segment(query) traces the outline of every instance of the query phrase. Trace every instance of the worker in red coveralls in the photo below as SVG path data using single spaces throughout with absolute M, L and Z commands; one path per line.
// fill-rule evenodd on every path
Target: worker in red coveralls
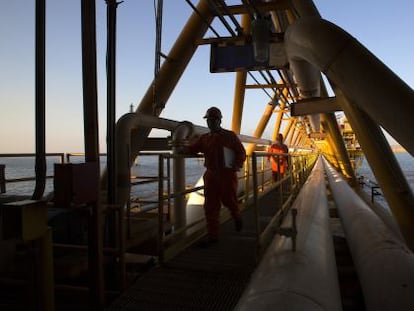
M 202 135 L 192 144 L 188 148 L 189 153 L 196 153 L 200 152 L 204 154 L 206 171 L 203 176 L 204 182 L 204 193 L 205 197 L 204 208 L 207 226 L 208 240 L 204 243 L 209 244 L 217 242 L 219 237 L 219 219 L 221 203 L 229 209 L 234 220 L 237 232 L 242 230 L 242 220 L 238 205 L 237 192 L 238 184 L 237 171 L 242 168 L 246 157 L 245 149 L 235 133 L 231 131 L 223 129 L 221 126 L 222 113 L 217 107 L 211 107 L 207 111 L 204 117 L 211 132 Z
M 271 162 L 272 168 L 272 176 L 274 181 L 278 181 L 281 178 L 283 178 L 285 172 L 288 166 L 288 156 L 285 154 L 289 153 L 287 145 L 286 146 L 283 142 L 283 135 L 279 132 L 276 142 L 271 145 L 268 149 L 269 154 L 270 153 L 282 153 L 286 155 L 277 155 L 268 156 L 268 160 L 272 161 Z

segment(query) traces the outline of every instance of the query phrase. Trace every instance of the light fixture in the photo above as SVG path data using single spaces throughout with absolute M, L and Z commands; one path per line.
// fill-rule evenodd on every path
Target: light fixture
M 255 61 L 262 63 L 267 62 L 269 58 L 270 38 L 270 21 L 268 18 L 257 15 L 255 19 L 251 23 L 252 40 L 253 44 L 253 49 L 254 57 Z

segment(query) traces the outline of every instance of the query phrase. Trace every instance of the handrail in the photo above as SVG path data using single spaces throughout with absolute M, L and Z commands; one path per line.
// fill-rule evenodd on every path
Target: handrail
M 298 227 L 296 240 L 297 246 L 296 251 L 291 249 L 295 246 L 294 239 L 291 244 L 286 238 L 275 237 L 265 253 L 257 268 L 251 278 L 251 282 L 244 292 L 235 309 L 239 311 L 246 310 L 270 310 L 274 309 L 289 310 L 341 310 L 341 302 L 336 274 L 334 253 L 330 233 L 329 220 L 325 181 L 322 162 L 318 161 L 312 171 L 312 177 L 302 188 L 292 207 L 298 211 L 297 218 Z M 288 224 L 291 219 L 285 218 L 283 223 Z
M 37 177 L 33 176 L 27 176 L 19 178 L 7 178 L 5 173 L 6 165 L 2 164 L 0 166 L 0 193 L 6 193 L 7 187 L 7 183 L 15 183 L 31 181 L 35 181 Z M 1 153 L 0 158 L 34 158 L 35 161 L 36 153 Z M 64 153 L 46 153 L 44 157 L 60 157 L 60 162 L 64 164 L 65 160 Z M 49 179 L 53 178 L 53 175 L 46 175 L 44 178 Z M 33 165 L 33 169 L 35 169 L 34 167 Z
M 5 158 L 22 157 L 34 157 L 37 155 L 34 153 L 1 153 L 0 156 L 0 158 Z M 64 153 L 46 153 L 46 156 L 60 156 L 63 160 L 64 158 Z
M 250 161 L 246 161 L 244 170 L 240 173 L 239 180 L 239 185 L 246 184 L 251 186 L 244 188 L 240 195 L 239 199 L 241 210 L 258 200 L 259 195 L 265 194 L 268 189 L 273 189 L 279 186 L 283 202 L 281 210 L 272 220 L 271 224 L 267 227 L 262 229 L 257 226 L 257 235 L 258 243 L 261 247 L 264 246 L 269 238 L 269 228 L 273 227 L 284 217 L 298 190 L 305 181 L 317 157 L 317 154 L 307 155 L 289 155 L 290 159 L 291 167 L 284 178 L 277 182 L 271 182 L 269 173 L 267 180 L 262 179 L 262 182 L 258 182 L 257 177 L 270 171 L 269 164 L 258 167 L 254 164 L 258 157 L 264 159 L 269 153 L 253 153 L 250 157 Z M 164 162 L 176 157 L 187 158 L 193 158 L 193 156 L 185 155 L 177 155 L 165 153 L 159 153 L 158 168 L 159 173 L 158 186 L 158 205 L 154 202 L 153 209 L 158 208 L 158 246 L 160 262 L 166 261 L 185 248 L 200 238 L 205 234 L 204 217 L 203 213 L 197 218 L 188 219 L 186 224 L 178 228 L 174 228 L 172 232 L 166 235 L 164 231 L 164 215 L 165 201 L 181 196 L 187 196 L 192 193 L 202 190 L 204 186 L 196 185 L 190 189 L 186 189 L 177 193 L 169 191 L 165 192 L 164 187 L 165 177 Z M 221 215 L 220 222 L 222 223 L 228 220 L 230 216 L 227 210 L 223 209 Z M 286 183 L 288 183 L 291 191 L 287 197 L 283 199 L 283 193 Z M 256 211 L 256 222 L 260 216 L 260 211 Z M 263 249 L 258 249 L 259 253 Z
M 258 255 L 260 256 L 266 246 L 267 246 L 274 234 L 274 229 L 278 227 L 282 220 L 286 215 L 289 209 L 300 189 L 307 179 L 317 159 L 317 154 L 312 153 L 299 155 L 295 155 L 282 153 L 276 153 L 254 152 L 251 156 L 253 172 L 253 187 L 254 191 L 253 198 L 253 202 L 254 214 L 256 218 L 256 234 L 258 242 Z M 259 157 L 264 158 L 270 156 L 288 156 L 290 165 L 287 167 L 287 171 L 284 177 L 274 183 L 270 189 L 271 190 L 277 187 L 280 194 L 280 209 L 272 218 L 264 228 L 261 228 L 259 224 L 260 211 L 258 205 L 258 191 L 260 188 L 255 177 L 255 169 L 257 166 L 257 158 Z M 288 182 L 288 191 L 285 191 L 284 186 Z

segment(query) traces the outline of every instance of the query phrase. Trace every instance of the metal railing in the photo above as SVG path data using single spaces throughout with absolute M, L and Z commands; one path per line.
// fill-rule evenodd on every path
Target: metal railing
M 35 159 L 36 153 L 4 153 L 0 155 L 0 194 L 7 194 L 7 184 L 19 183 L 28 182 L 32 182 L 36 180 L 36 178 L 34 175 Z M 15 158 L 33 158 L 33 176 L 28 176 L 12 178 L 7 178 L 7 170 L 8 166 L 3 163 L 1 163 L 2 159 L 13 159 Z M 84 157 L 84 153 L 74 153 L 46 153 L 46 158 L 50 158 L 57 157 L 59 160 L 54 163 L 72 163 L 74 158 L 80 158 Z M 55 178 L 53 174 L 46 175 L 46 179 L 50 179 Z M 105 157 L 107 153 L 100 153 L 100 157 Z
M 3 194 L 7 192 L 7 183 L 18 183 L 32 181 L 36 180 L 35 176 L 28 176 L 16 178 L 7 178 L 6 173 L 6 168 L 7 168 L 5 164 L 0 164 L 0 194 Z M 7 153 L 5 154 L 0 154 L 0 158 L 31 158 L 35 159 L 36 154 L 32 153 Z M 46 158 L 57 157 L 61 160 L 59 163 L 65 163 L 65 158 L 64 153 L 46 153 Z M 53 175 L 47 175 L 46 178 L 49 179 L 53 178 Z M 35 162 L 33 162 L 33 167 L 34 169 Z
M 253 205 L 256 222 L 256 232 L 259 248 L 265 245 L 274 231 L 288 211 L 301 186 L 306 180 L 317 158 L 316 154 L 293 155 L 287 154 L 253 153 L 245 163 L 244 169 L 239 174 L 239 205 L 241 210 Z M 134 176 L 138 179 L 144 179 L 140 182 L 132 182 L 132 186 L 148 183 L 158 183 L 158 188 L 155 195 L 154 200 L 139 200 L 142 204 L 141 213 L 151 212 L 158 208 L 158 239 L 157 246 L 159 261 L 164 262 L 205 235 L 205 222 L 204 217 L 191 221 L 180 228 L 174 227 L 174 219 L 172 209 L 172 200 L 183 196 L 186 200 L 194 192 L 202 193 L 204 186 L 191 186 L 180 192 L 173 192 L 171 185 L 171 161 L 176 158 L 201 158 L 192 156 L 176 155 L 169 153 L 158 153 L 158 174 L 154 176 Z M 258 206 L 259 197 L 276 188 L 279 192 L 281 205 L 279 210 L 266 227 L 261 228 L 259 224 L 260 210 Z M 284 175 L 277 181 L 272 181 L 270 164 L 267 159 L 269 156 L 288 157 L 290 165 Z M 230 218 L 230 213 L 224 208 L 219 219 L 222 224 Z M 131 208 L 127 212 L 127 231 L 130 235 L 130 226 Z M 172 226 L 171 230 L 165 231 L 167 220 Z
M 306 154 L 302 155 L 290 154 L 274 154 L 263 152 L 257 152 L 249 156 L 245 163 L 244 167 L 239 174 L 239 203 L 242 210 L 252 205 L 255 210 L 256 234 L 259 247 L 264 246 L 273 233 L 275 228 L 281 221 L 286 214 L 301 186 L 305 181 L 317 157 L 316 154 Z M 205 221 L 203 216 L 180 228 L 174 227 L 174 221 L 173 200 L 182 197 L 186 202 L 191 193 L 203 194 L 204 186 L 186 185 L 185 190 L 178 192 L 174 192 L 172 186 L 173 177 L 171 173 L 173 165 L 172 161 L 177 158 L 194 159 L 202 159 L 202 156 L 193 156 L 175 155 L 168 152 L 164 153 L 142 153 L 138 157 L 153 156 L 157 157 L 153 175 L 138 175 L 131 176 L 131 189 L 144 185 L 154 184 L 153 196 L 132 196 L 125 209 L 125 236 L 126 240 L 132 239 L 131 222 L 132 217 L 139 217 L 145 213 L 153 212 L 158 214 L 158 255 L 161 261 L 170 258 L 183 249 L 205 235 Z M 267 225 L 261 228 L 259 222 L 260 210 L 258 203 L 260 197 L 275 188 L 279 191 L 280 209 Z M 289 165 L 284 175 L 276 181 L 272 180 L 272 173 L 270 163 L 268 159 L 270 156 L 281 157 L 288 157 Z M 73 157 L 82 157 L 83 153 L 50 153 L 48 157 L 59 157 L 61 163 L 73 161 Z M 2 178 L 0 165 L 0 190 L 2 184 L 13 182 L 34 181 L 36 177 L 28 177 L 12 179 Z M 0 157 L 34 157 L 34 154 L 0 154 Z M 230 218 L 230 213 L 224 208 L 220 220 L 221 224 Z M 171 231 L 165 230 L 166 222 L 172 225 Z M 137 207 L 138 203 L 140 208 L 133 212 L 131 207 Z M 202 177 L 203 166 L 198 177 Z M 190 230 L 192 234 L 187 234 Z
M 378 191 L 382 189 L 381 188 L 377 183 L 363 176 L 359 176 L 358 179 L 359 184 L 361 188 L 364 188 L 364 186 L 368 186 L 370 188 L 371 202 L 372 203 L 374 203 L 376 195 L 377 196 L 381 196 L 383 195 L 381 191 Z
M 309 175 L 317 159 L 317 154 L 313 153 L 298 155 L 279 153 L 253 153 L 251 158 L 253 170 L 253 185 L 252 189 L 253 193 L 253 201 L 252 203 L 254 211 L 256 227 L 257 248 L 257 252 L 260 257 L 264 249 L 268 244 L 275 233 L 279 228 L 282 221 L 288 212 L 293 202 Z M 257 174 L 255 174 L 254 168 L 257 167 L 257 160 L 260 159 L 262 164 L 264 159 L 269 159 L 269 157 L 275 157 L 278 164 L 280 163 L 280 158 L 287 158 L 287 171 L 283 174 L 278 174 L 277 180 L 273 180 L 268 191 L 272 191 L 276 188 L 279 193 L 279 209 L 265 226 L 260 226 L 261 210 L 259 204 L 259 193 L 263 187 L 258 182 Z

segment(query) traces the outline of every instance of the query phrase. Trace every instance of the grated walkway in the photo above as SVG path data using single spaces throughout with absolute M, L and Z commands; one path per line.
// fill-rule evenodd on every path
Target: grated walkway
M 232 219 L 221 226 L 221 236 L 219 242 L 207 248 L 203 248 L 196 244 L 192 246 L 162 266 L 157 267 L 147 273 L 140 278 L 129 288 L 110 306 L 108 310 L 138 310 L 142 311 L 165 310 L 178 310 L 182 311 L 191 310 L 233 310 L 250 280 L 251 275 L 257 264 L 253 208 L 247 208 L 243 213 L 243 230 L 239 233 L 235 231 Z M 274 213 L 277 209 L 275 205 L 276 195 L 271 193 L 261 199 L 261 209 L 264 214 Z

